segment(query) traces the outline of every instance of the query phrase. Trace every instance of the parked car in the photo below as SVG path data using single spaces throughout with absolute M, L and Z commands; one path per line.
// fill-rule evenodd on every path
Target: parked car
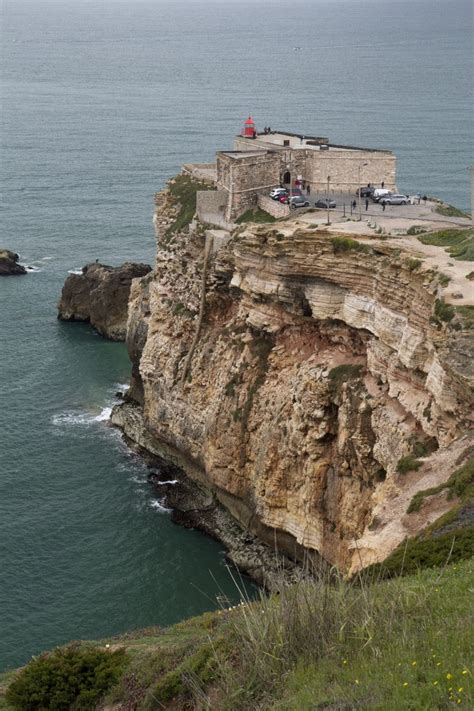
M 372 200 L 375 202 L 379 202 L 381 198 L 386 197 L 387 197 L 393 193 L 390 190 L 386 189 L 378 188 L 380 189 L 375 189 L 372 195 Z
M 326 199 L 321 199 L 315 202 L 315 207 L 320 208 L 328 209 L 329 208 L 331 209 L 336 207 L 336 203 L 334 200 Z
M 285 188 L 279 187 L 271 190 L 270 194 L 269 192 L 269 197 L 275 200 L 278 200 L 281 195 L 283 195 L 287 194 L 287 190 Z
M 303 196 L 295 195 L 290 198 L 290 203 L 289 201 L 290 207 L 291 209 L 295 209 L 301 207 L 308 207 L 309 203 Z
M 367 186 L 365 187 L 361 187 L 357 190 L 356 191 L 356 195 L 359 196 L 359 192 L 361 197 L 372 197 L 373 194 L 375 190 L 376 189 L 372 186 Z
M 408 201 L 407 195 L 394 194 L 384 197 L 380 198 L 379 202 L 383 205 L 406 205 Z
M 291 197 L 296 197 L 294 196 L 303 197 L 303 195 L 302 191 L 298 188 L 292 188 L 291 191 Z M 280 195 L 278 198 L 279 202 L 287 204 L 289 195 L 287 190 L 284 194 Z

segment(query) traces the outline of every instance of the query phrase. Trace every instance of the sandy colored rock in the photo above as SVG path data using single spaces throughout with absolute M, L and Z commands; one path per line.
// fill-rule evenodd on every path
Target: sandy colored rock
M 0 276 L 23 275 L 27 273 L 27 270 L 22 265 L 18 264 L 19 255 L 9 250 L 0 248 Z
M 81 275 L 72 274 L 66 279 L 58 307 L 58 319 L 66 321 L 80 321 L 89 322 L 100 334 L 109 339 L 118 341 L 125 340 L 128 311 L 128 301 L 133 280 L 144 276 L 151 271 L 151 267 L 145 264 L 133 263 L 125 263 L 118 267 L 107 266 L 97 263 L 93 263 L 84 267 Z

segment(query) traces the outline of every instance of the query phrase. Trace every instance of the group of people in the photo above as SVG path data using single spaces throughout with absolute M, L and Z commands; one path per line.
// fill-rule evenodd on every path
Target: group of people
M 268 134 L 271 133 L 271 129 L 269 125 L 268 127 L 264 127 L 264 131 L 263 132 L 264 134 Z

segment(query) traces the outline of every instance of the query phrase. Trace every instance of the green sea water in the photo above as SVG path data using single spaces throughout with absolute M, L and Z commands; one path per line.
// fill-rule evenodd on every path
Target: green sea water
M 2 5 L 2 222 L 1 245 L 20 252 L 23 262 L 35 268 L 28 276 L 0 280 L 0 669 L 22 664 L 39 651 L 70 639 L 98 637 L 152 624 L 164 625 L 213 607 L 220 591 L 237 596 L 220 546 L 203 535 L 174 526 L 147 482 L 147 469 L 106 422 L 115 394 L 128 380 L 130 367 L 124 345 L 101 340 L 88 326 L 58 323 L 55 309 L 66 274 L 95 259 L 117 265 L 126 259 L 153 262 L 155 247 L 152 225 L 153 195 L 184 162 L 212 160 L 215 149 L 227 149 L 250 111 L 262 125 L 329 136 L 333 142 L 392 148 L 398 157 L 399 188 L 436 194 L 464 209 L 469 207 L 468 167 L 472 149 L 471 43 L 472 29 L 470 3 L 463 0 L 417 0 L 402 2 L 348 0 L 289 3 L 167 3 L 78 0 L 5 0 Z

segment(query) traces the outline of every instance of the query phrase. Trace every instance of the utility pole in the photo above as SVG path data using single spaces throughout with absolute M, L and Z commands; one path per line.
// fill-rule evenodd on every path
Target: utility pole
M 361 176 L 360 178 L 361 170 L 361 164 L 362 166 L 366 166 L 368 165 L 367 161 L 362 164 L 358 163 L 358 193 L 359 213 L 359 221 L 361 221 Z
M 330 180 L 330 176 L 328 176 L 327 179 L 327 225 L 331 225 L 330 218 L 330 209 L 329 204 L 330 204 L 329 200 Z

